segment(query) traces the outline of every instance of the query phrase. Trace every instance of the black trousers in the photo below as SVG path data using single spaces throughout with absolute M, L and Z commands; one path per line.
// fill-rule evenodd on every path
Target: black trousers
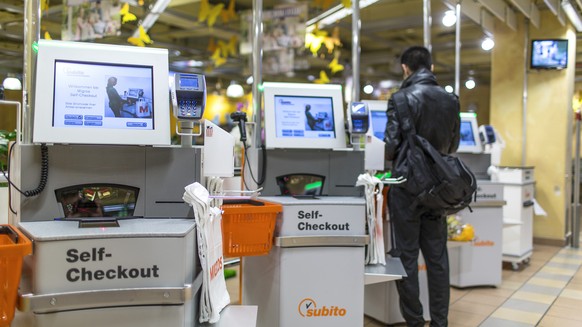
M 396 248 L 408 277 L 396 282 L 400 300 L 400 306 L 401 312 L 408 326 L 424 326 L 423 309 L 419 297 L 418 266 L 419 249 L 421 250 L 426 264 L 428 284 L 430 313 L 431 321 L 430 326 L 447 326 L 450 295 L 449 263 L 446 244 L 447 240 L 447 229 L 446 218 L 421 209 L 411 209 L 410 205 L 415 200 L 403 190 L 394 187 L 389 190 L 388 197 L 389 214 L 394 231 L 393 235 Z

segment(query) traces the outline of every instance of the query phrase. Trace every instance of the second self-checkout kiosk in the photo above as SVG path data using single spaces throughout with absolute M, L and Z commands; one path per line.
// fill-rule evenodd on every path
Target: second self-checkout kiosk
M 22 312 L 11 326 L 185 326 L 198 326 L 200 292 L 202 277 L 196 239 L 196 226 L 191 209 L 182 198 L 185 186 L 196 181 L 201 182 L 208 176 L 232 176 L 234 172 L 234 137 L 207 120 L 197 128 L 213 133 L 204 133 L 204 146 L 170 145 L 170 113 L 168 85 L 168 50 L 84 43 L 40 40 L 39 44 L 35 95 L 33 144 L 15 144 L 12 164 L 21 169 L 12 171 L 11 177 L 22 193 L 13 192 L 11 206 L 16 214 L 11 220 L 34 242 L 34 254 L 25 260 L 19 301 Z M 176 75 L 173 89 L 175 108 L 179 120 L 200 118 L 204 108 L 205 88 L 203 75 Z M 136 90 L 148 107 L 148 115 L 134 113 L 136 102 L 122 95 L 123 90 Z M 254 322 L 256 307 L 247 310 L 226 311 L 227 319 Z

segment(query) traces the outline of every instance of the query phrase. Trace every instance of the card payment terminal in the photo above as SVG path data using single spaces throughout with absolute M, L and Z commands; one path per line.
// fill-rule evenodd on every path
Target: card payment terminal
M 201 119 L 204 111 L 206 98 L 206 85 L 204 75 L 192 74 L 176 73 L 171 88 L 171 96 L 173 108 L 173 112 L 176 118 L 180 120 L 196 120 Z

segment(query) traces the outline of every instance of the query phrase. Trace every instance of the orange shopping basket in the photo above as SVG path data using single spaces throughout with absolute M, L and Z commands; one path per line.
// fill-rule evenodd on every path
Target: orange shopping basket
M 20 280 L 23 257 L 32 253 L 32 242 L 27 238 L 16 228 L 9 225 L 0 225 L 0 327 L 10 326 L 14 317 L 16 300 L 18 296 L 18 289 Z
M 222 222 L 223 248 L 223 256 L 228 257 L 251 256 L 263 255 L 268 254 L 272 246 L 277 214 L 283 211 L 281 205 L 264 201 L 248 200 L 240 203 L 223 204 L 222 209 L 223 209 Z

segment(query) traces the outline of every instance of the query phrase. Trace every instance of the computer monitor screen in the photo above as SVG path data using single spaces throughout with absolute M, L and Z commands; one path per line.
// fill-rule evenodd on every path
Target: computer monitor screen
M 309 148 L 334 149 L 346 147 L 342 93 L 341 85 L 326 85 L 291 83 L 280 83 L 264 82 L 265 122 L 265 143 L 267 148 Z
M 377 100 L 363 100 L 368 106 L 370 114 L 370 124 L 374 136 L 383 141 L 387 122 L 387 101 Z
M 483 151 L 481 143 L 478 132 L 478 128 L 476 116 L 474 113 L 461 113 L 460 122 L 460 139 L 459 146 L 457 152 L 468 153 L 480 153 Z
M 335 130 L 333 112 L 333 102 L 331 97 L 295 96 L 285 96 L 275 95 L 275 108 L 274 108 L 276 128 L 276 137 L 281 138 L 335 138 Z
M 568 62 L 568 40 L 564 39 L 549 39 L 545 40 L 532 40 L 531 53 L 531 69 L 562 69 L 567 68 Z
M 98 144 L 169 145 L 170 141 L 168 78 L 168 50 L 76 42 L 53 41 L 41 40 L 39 44 L 36 81 L 33 141 L 37 143 Z

